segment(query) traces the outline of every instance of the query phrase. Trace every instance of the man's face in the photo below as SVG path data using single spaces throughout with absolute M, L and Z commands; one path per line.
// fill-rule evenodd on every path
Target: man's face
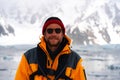
M 56 47 L 62 42 L 63 36 L 63 31 L 61 27 L 60 26 L 60 25 L 54 23 L 49 25 L 48 25 L 46 29 L 44 34 L 46 42 L 48 43 L 46 44 L 52 47 L 54 47 L 52 46 Z

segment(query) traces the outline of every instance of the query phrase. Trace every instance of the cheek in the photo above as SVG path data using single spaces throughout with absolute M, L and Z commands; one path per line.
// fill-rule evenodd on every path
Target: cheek
M 47 40 L 48 36 L 49 38 L 49 34 L 45 33 L 44 36 Z
M 59 38 L 62 42 L 63 36 L 63 34 L 61 34 Z

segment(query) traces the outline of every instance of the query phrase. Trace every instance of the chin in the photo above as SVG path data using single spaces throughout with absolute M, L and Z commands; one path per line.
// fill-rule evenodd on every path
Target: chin
M 58 44 L 51 44 L 51 46 L 58 46 Z
M 53 46 L 58 46 L 60 44 L 58 43 L 54 43 L 49 45 Z

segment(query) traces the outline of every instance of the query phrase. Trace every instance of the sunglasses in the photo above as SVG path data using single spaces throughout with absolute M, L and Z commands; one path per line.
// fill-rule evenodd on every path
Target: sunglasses
M 53 28 L 49 28 L 45 31 L 47 31 L 47 33 L 52 34 L 54 30 L 57 34 L 61 33 L 62 29 L 58 28 L 52 29 Z

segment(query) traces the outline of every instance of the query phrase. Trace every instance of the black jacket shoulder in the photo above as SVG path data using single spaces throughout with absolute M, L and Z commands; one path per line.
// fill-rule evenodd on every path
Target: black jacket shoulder
M 79 54 L 74 51 L 72 49 L 68 59 L 68 66 L 74 68 L 76 68 L 76 66 L 78 62 L 78 61 L 82 58 L 78 55 Z
M 25 52 L 24 54 L 29 64 L 32 63 L 37 63 L 37 47 L 35 47 Z

